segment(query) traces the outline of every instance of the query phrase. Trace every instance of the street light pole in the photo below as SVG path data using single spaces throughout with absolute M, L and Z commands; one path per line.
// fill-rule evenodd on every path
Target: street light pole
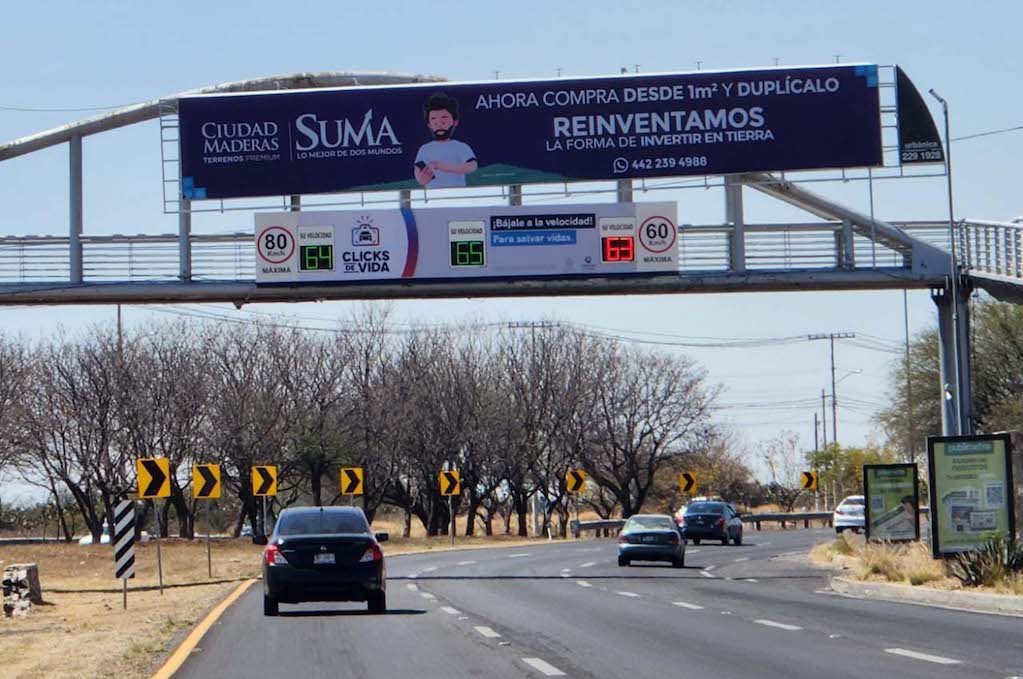
M 947 101 L 943 98 L 932 88 L 928 91 L 942 106 L 945 136 L 945 159 L 947 183 L 948 217 L 951 259 L 950 266 L 950 281 L 953 355 L 955 366 L 954 375 L 955 397 L 953 408 L 955 423 L 954 429 L 957 435 L 962 435 L 961 370 L 958 311 L 958 269 L 952 185 L 949 111 Z

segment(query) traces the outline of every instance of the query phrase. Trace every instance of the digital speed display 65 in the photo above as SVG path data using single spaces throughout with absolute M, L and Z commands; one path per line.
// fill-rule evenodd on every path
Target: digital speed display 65
M 450 280 L 480 278 L 543 278 L 678 273 L 678 232 L 675 203 L 616 203 L 587 205 L 478 207 L 402 210 L 258 213 L 256 217 L 257 284 L 339 284 L 371 280 Z

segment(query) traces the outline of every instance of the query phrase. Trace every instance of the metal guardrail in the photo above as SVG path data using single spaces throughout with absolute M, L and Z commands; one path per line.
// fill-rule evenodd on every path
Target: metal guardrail
M 582 532 L 593 530 L 596 531 L 596 537 L 600 537 L 600 531 L 620 531 L 625 524 L 625 520 L 621 519 L 617 520 L 581 521 L 570 521 L 569 528 L 571 533 L 574 537 L 578 538 Z

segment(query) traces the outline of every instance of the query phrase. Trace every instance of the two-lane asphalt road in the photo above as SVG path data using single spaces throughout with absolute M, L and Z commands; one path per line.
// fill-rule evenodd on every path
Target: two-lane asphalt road
M 517 547 L 430 553 L 389 558 L 389 614 L 368 615 L 361 604 L 282 605 L 280 618 L 263 618 L 258 584 L 225 614 L 177 675 L 183 677 L 416 677 L 597 677 L 609 679 L 651 677 L 992 677 L 1023 675 L 1023 636 L 1020 619 L 853 599 L 826 594 L 826 574 L 809 566 L 802 556 L 814 542 L 830 539 L 829 531 L 799 530 L 747 534 L 747 544 L 737 548 L 712 544 L 690 545 L 684 570 L 657 564 L 618 568 L 614 540 L 581 540 Z

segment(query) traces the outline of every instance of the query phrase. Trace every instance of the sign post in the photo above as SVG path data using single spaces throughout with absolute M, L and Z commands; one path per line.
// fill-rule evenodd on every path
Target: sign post
M 195 499 L 207 499 L 216 500 L 220 498 L 221 494 L 220 464 L 198 464 L 193 467 L 193 493 Z M 207 509 L 207 537 L 206 541 L 208 568 L 208 575 L 212 580 L 211 537 L 211 519 L 212 505 Z
M 266 531 L 267 497 L 275 497 L 277 493 L 277 482 L 278 478 L 277 467 L 273 465 L 252 466 L 251 473 L 252 493 L 254 497 L 259 497 L 261 502 L 260 515 L 260 519 L 263 524 L 263 535 L 266 535 Z
M 170 497 L 170 481 L 169 460 L 165 458 L 140 458 L 136 462 L 139 499 L 153 499 L 156 527 L 156 533 L 155 537 L 157 552 L 159 591 L 163 595 L 162 558 L 160 543 L 161 526 L 159 508 L 154 500 L 161 498 L 165 499 Z
M 134 578 L 135 549 L 134 545 L 136 533 L 134 505 L 133 501 L 121 501 L 115 506 L 114 515 L 114 528 L 113 533 L 115 568 L 115 577 L 122 579 L 123 601 L 123 609 L 127 609 L 127 584 L 129 578 Z
M 460 475 L 458 471 L 454 470 L 440 471 L 439 480 L 441 495 L 448 497 L 449 511 L 451 519 L 450 533 L 452 546 L 454 545 L 456 528 L 455 517 L 453 507 L 453 497 L 460 494 Z
M 566 474 L 566 489 L 569 494 L 573 496 L 576 523 L 578 526 L 580 521 L 579 506 L 579 494 L 585 492 L 587 475 L 584 469 L 569 469 Z M 575 536 L 578 538 L 582 531 L 578 531 Z
M 1008 433 L 986 435 L 928 438 L 930 519 L 932 535 L 932 553 L 935 558 L 978 549 L 990 535 L 1000 535 L 1012 541 L 1015 537 L 1015 515 L 1011 441 Z
M 912 463 L 905 464 L 863 465 L 865 529 L 867 540 L 879 542 L 918 541 L 920 532 L 919 517 L 919 499 L 917 465 Z
M 362 467 L 347 467 L 341 469 L 339 474 L 340 492 L 348 496 L 350 500 L 350 505 L 354 506 L 355 503 L 354 496 L 364 494 L 364 472 Z

